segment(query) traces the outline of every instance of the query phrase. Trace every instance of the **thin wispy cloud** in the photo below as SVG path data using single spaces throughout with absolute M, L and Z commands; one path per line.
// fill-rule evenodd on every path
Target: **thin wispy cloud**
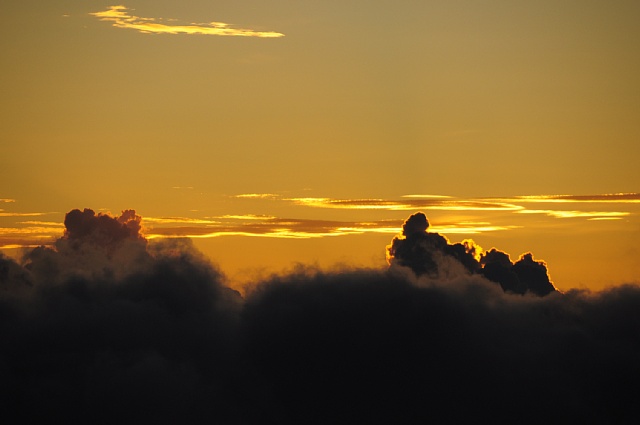
M 250 215 L 220 217 L 227 220 L 214 225 L 200 226 L 195 225 L 187 226 L 170 226 L 149 228 L 145 235 L 149 239 L 168 237 L 179 237 L 212 238 L 224 236 L 248 236 L 295 239 L 306 239 L 369 233 L 379 233 L 396 234 L 402 223 L 397 220 L 383 220 L 371 222 L 339 221 L 266 217 Z
M 243 216 L 227 216 L 221 217 L 222 221 L 212 224 L 200 226 L 195 220 L 184 226 L 148 226 L 145 235 L 148 239 L 183 237 L 202 238 L 215 238 L 225 236 L 246 236 L 295 239 L 306 239 L 352 235 L 359 235 L 369 233 L 396 234 L 401 230 L 402 220 L 389 219 L 363 222 L 359 221 L 342 221 L 282 218 L 250 215 Z M 476 234 L 486 232 L 512 229 L 517 226 L 495 226 L 485 222 L 470 222 L 458 223 L 445 223 L 432 227 L 436 231 L 451 234 Z M 156 224 L 166 224 L 170 222 L 144 218 L 144 222 L 150 221 Z
M 551 217 L 558 218 L 619 219 L 632 213 L 625 211 L 588 211 L 548 209 L 528 209 L 526 205 L 530 203 L 568 203 L 631 204 L 640 203 L 640 193 L 627 193 L 625 194 L 608 194 L 584 196 L 580 195 L 551 195 L 521 196 L 510 198 L 495 198 L 457 199 L 452 197 L 436 195 L 403 195 L 401 200 L 379 199 L 337 199 L 317 197 L 291 198 L 286 200 L 300 206 L 318 208 L 364 210 L 402 211 L 421 210 L 458 211 L 503 211 L 527 214 L 545 214 Z
M 275 194 L 267 193 L 249 193 L 247 194 L 241 194 L 232 196 L 235 198 L 244 199 L 275 199 L 279 198 L 279 195 Z
M 174 217 L 173 217 L 145 217 L 144 221 L 149 223 L 164 224 L 217 224 L 220 222 L 218 221 L 202 218 Z
M 277 217 L 261 215 L 245 214 L 247 215 L 225 215 L 221 217 L 225 219 L 246 220 L 261 220 L 270 219 L 274 219 Z
M 408 195 L 403 195 L 402 198 L 406 198 L 433 199 L 445 199 L 452 198 L 451 196 L 443 195 L 422 194 L 412 194 Z
M 615 193 L 613 194 L 579 195 L 534 195 L 520 196 L 510 199 L 516 202 L 528 202 L 551 203 L 625 203 L 640 203 L 640 193 Z
M 415 194 L 405 195 L 395 199 L 339 199 L 320 197 L 291 198 L 272 193 L 245 193 L 228 196 L 240 202 L 251 201 L 249 206 L 234 205 L 226 214 L 220 215 L 145 217 L 143 221 L 145 237 L 149 239 L 168 238 L 212 238 L 235 236 L 287 239 L 313 239 L 338 236 L 372 234 L 397 234 L 402 224 L 402 219 L 389 218 L 372 221 L 363 221 L 362 213 L 383 212 L 393 214 L 406 211 L 429 210 L 464 214 L 457 217 L 452 216 L 438 222 L 432 229 L 442 234 L 470 235 L 522 228 L 525 224 L 522 220 L 506 218 L 512 213 L 528 215 L 542 215 L 555 219 L 572 219 L 596 221 L 615 221 L 630 217 L 636 213 L 624 210 L 623 204 L 630 208 L 640 202 L 640 193 L 590 195 L 545 195 L 493 198 L 456 198 L 451 196 Z M 0 218 L 7 219 L 0 229 L 0 248 L 47 244 L 60 233 L 60 225 L 49 221 L 39 221 L 35 218 L 50 213 L 38 212 L 8 212 L 0 209 Z M 332 209 L 350 211 L 360 216 L 344 220 L 331 220 L 316 218 L 309 218 L 306 209 Z M 296 214 L 291 218 L 284 218 L 263 212 L 279 208 L 279 204 L 292 204 L 300 209 L 300 215 Z M 589 203 L 620 205 L 614 211 L 587 208 Z M 572 208 L 566 210 L 553 208 L 560 203 L 573 203 Z M 501 214 L 497 222 L 489 221 L 487 214 Z M 528 209 L 530 203 L 542 206 L 546 208 Z M 11 219 L 25 219 L 11 223 Z M 241 207 L 243 211 L 232 211 Z M 2 202 L 12 202 L 8 199 Z
M 21 224 L 36 226 L 42 226 L 58 228 L 63 228 L 64 224 L 63 223 L 47 221 L 23 221 L 18 223 Z
M 49 213 L 37 212 L 29 213 L 9 212 L 2 212 L 2 210 L 0 210 L 0 217 L 27 217 L 42 216 L 47 214 Z
M 293 198 L 289 200 L 299 205 L 311 207 L 344 209 L 367 210 L 407 211 L 411 210 L 422 209 L 454 211 L 475 211 L 480 210 L 507 211 L 520 210 L 524 207 L 509 203 L 502 202 L 467 200 L 443 200 L 428 198 L 420 198 L 408 197 L 402 201 L 378 199 L 345 199 L 313 198 L 309 197 L 307 198 Z
M 170 19 L 171 23 L 166 23 L 162 18 L 151 18 L 139 17 L 132 14 L 130 9 L 123 5 L 110 6 L 106 11 L 90 13 L 90 15 L 94 16 L 103 21 L 111 22 L 114 27 L 128 29 L 133 29 L 143 33 L 158 34 L 191 34 L 225 36 L 256 37 L 261 38 L 276 38 L 285 36 L 282 33 L 270 31 L 258 31 L 250 29 L 233 28 L 231 24 L 220 22 L 176 24 Z
M 631 214 L 628 212 L 609 212 L 587 211 L 575 211 L 553 210 L 522 210 L 518 213 L 531 214 L 543 214 L 557 218 L 576 218 L 599 219 L 610 219 L 608 220 L 619 219 Z
M 60 225 L 34 222 L 34 225 L 23 227 L 0 227 L 0 249 L 11 249 L 35 246 L 52 243 L 56 238 L 60 237 L 63 230 Z

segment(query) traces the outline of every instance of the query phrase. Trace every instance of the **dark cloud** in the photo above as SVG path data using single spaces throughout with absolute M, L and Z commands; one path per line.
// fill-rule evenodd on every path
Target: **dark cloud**
M 237 367 L 228 368 L 237 346 L 237 323 L 242 300 L 238 293 L 224 286 L 222 274 L 204 260 L 187 240 L 173 240 L 149 245 L 140 235 L 140 217 L 128 210 L 116 218 L 84 209 L 71 211 L 65 218 L 66 233 L 52 248 L 39 247 L 26 254 L 23 266 L 7 258 L 0 258 L 0 339 L 3 344 L 0 360 L 2 415 L 28 423 L 44 423 L 54 419 L 66 423 L 161 423 L 198 422 L 192 414 L 214 416 L 212 412 L 220 410 L 220 419 L 232 411 L 227 409 L 233 390 L 226 385 L 235 381 L 229 376 Z
M 631 423 L 637 416 L 634 397 L 623 387 L 639 377 L 635 357 L 640 349 L 639 312 L 632 309 L 640 302 L 638 287 L 619 288 L 598 296 L 578 292 L 541 298 L 521 297 L 505 294 L 482 278 L 470 276 L 445 285 L 434 282 L 419 287 L 399 275 L 363 271 L 336 275 L 291 276 L 274 280 L 248 300 L 244 315 L 249 352 L 261 354 L 250 364 L 261 394 L 267 395 L 260 405 L 266 417 L 275 417 L 287 423 L 467 423 L 471 421 L 498 423 Z M 609 311 L 618 303 L 623 312 Z
M 433 279 L 441 278 L 443 274 L 456 273 L 455 266 L 452 270 L 452 262 L 459 265 L 458 272 L 479 274 L 490 280 L 499 284 L 505 292 L 520 294 L 528 293 L 543 296 L 555 291 L 547 272 L 546 264 L 541 261 L 535 261 L 531 253 L 523 254 L 516 263 L 512 263 L 508 254 L 493 249 L 485 253 L 480 253 L 479 248 L 470 240 L 452 244 L 443 236 L 436 233 L 428 232 L 429 223 L 424 213 L 419 212 L 409 217 L 403 225 L 403 234 L 394 238 L 387 248 L 387 256 L 391 266 L 409 267 L 417 276 L 426 276 Z
M 122 231 L 134 212 L 117 217 L 72 213 L 72 229 L 51 248 L 37 248 L 22 263 L 0 256 L 0 414 L 5 423 L 130 423 L 309 424 L 398 423 L 407 424 L 510 423 L 565 423 L 612 424 L 637 423 L 640 413 L 633 388 L 640 377 L 640 287 L 623 285 L 597 294 L 584 291 L 553 292 L 543 297 L 515 295 L 505 291 L 484 273 L 491 264 L 508 270 L 518 282 L 531 286 L 527 278 L 547 272 L 528 254 L 513 264 L 506 254 L 493 249 L 476 262 L 481 272 L 472 272 L 461 260 L 479 257 L 472 242 L 450 245 L 441 235 L 429 236 L 427 217 L 415 216 L 406 223 L 400 251 L 415 245 L 418 259 L 430 255 L 437 269 L 419 277 L 407 267 L 397 265 L 385 270 L 346 270 L 327 273 L 302 267 L 286 275 L 277 275 L 256 284 L 245 298 L 225 286 L 225 277 L 186 240 L 144 241 L 137 230 Z
M 115 218 L 101 213 L 96 214 L 93 210 L 86 208 L 82 211 L 75 209 L 66 214 L 64 224 L 66 229 L 64 239 L 86 243 L 91 243 L 103 246 L 111 246 L 122 242 L 128 239 L 143 239 L 140 233 L 141 227 L 141 217 L 136 214 L 134 210 L 126 210 L 122 212 L 121 216 Z

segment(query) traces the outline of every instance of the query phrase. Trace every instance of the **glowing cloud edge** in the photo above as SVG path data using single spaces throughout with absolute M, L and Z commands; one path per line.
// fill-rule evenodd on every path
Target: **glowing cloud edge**
M 189 34 L 227 36 L 254 37 L 263 38 L 277 38 L 285 36 L 282 33 L 270 31 L 257 31 L 249 29 L 244 29 L 232 28 L 229 24 L 221 22 L 212 22 L 204 24 L 193 23 L 185 25 L 169 25 L 162 23 L 158 23 L 156 18 L 144 18 L 128 14 L 130 9 L 123 5 L 115 5 L 104 11 L 88 13 L 102 21 L 111 21 L 113 26 L 118 28 L 133 29 L 143 33 L 160 34 Z

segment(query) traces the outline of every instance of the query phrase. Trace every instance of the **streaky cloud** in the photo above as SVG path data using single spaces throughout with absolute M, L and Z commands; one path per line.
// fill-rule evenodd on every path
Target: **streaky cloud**
M 111 22 L 114 27 L 129 29 L 133 29 L 143 33 L 158 34 L 191 34 L 225 36 L 255 37 L 262 38 L 274 38 L 283 37 L 284 34 L 271 31 L 259 31 L 248 29 L 242 29 L 234 28 L 229 24 L 221 22 L 214 22 L 199 24 L 195 23 L 184 25 L 178 25 L 161 23 L 155 18 L 146 18 L 135 16 L 129 13 L 130 9 L 122 5 L 111 6 L 105 11 L 89 13 L 101 20 Z
M 176 217 L 144 217 L 144 222 L 163 224 L 218 224 L 219 221 L 203 218 Z
M 614 193 L 612 194 L 584 195 L 530 195 L 518 196 L 512 199 L 516 202 L 530 202 L 553 203 L 576 203 L 580 202 L 585 203 L 640 203 L 640 193 Z
M 154 239 L 166 237 L 179 237 L 212 238 L 226 236 L 247 236 L 298 239 L 328 237 L 369 233 L 382 233 L 395 234 L 398 229 L 396 220 L 383 220 L 371 222 L 362 222 L 340 221 L 305 219 L 281 218 L 265 216 L 243 215 L 241 216 L 226 216 L 226 222 L 205 226 L 161 227 L 152 228 L 145 234 L 149 238 Z
M 244 199 L 276 199 L 280 198 L 280 196 L 276 194 L 266 193 L 248 193 L 246 194 L 240 194 L 232 196 L 235 198 Z
M 241 220 L 268 220 L 275 219 L 277 218 L 273 216 L 263 215 L 246 214 L 244 215 L 225 215 L 220 217 L 224 219 Z
M 449 200 L 410 198 L 404 201 L 377 199 L 338 199 L 308 197 L 304 198 L 290 198 L 289 200 L 299 205 L 311 207 L 343 209 L 370 210 L 406 211 L 420 209 L 440 210 L 451 211 L 516 211 L 525 208 L 511 203 L 476 200 Z
M 630 212 L 614 212 L 582 211 L 554 210 L 550 210 L 524 210 L 518 211 L 518 213 L 529 214 L 543 214 L 557 218 L 576 218 L 599 219 L 607 219 L 611 220 L 616 219 L 621 219 L 622 217 L 629 216 Z
M 445 199 L 452 198 L 451 196 L 443 195 L 422 194 L 410 194 L 408 195 L 403 195 L 400 197 L 405 198 L 415 198 L 422 199 L 420 198 L 433 199 Z
M 151 226 L 147 226 L 147 217 L 143 220 L 147 229 L 144 235 L 150 239 L 183 237 L 204 238 L 214 238 L 226 236 L 247 236 L 297 239 L 331 237 L 371 233 L 396 234 L 402 225 L 400 220 L 387 219 L 374 221 L 340 221 L 309 219 L 283 218 L 269 216 L 249 215 L 229 215 L 219 217 L 220 221 L 214 221 L 191 219 L 176 220 L 168 219 L 152 219 Z M 457 234 L 472 234 L 513 229 L 518 226 L 494 226 L 484 222 L 478 223 L 466 222 L 464 223 L 444 223 L 433 228 L 439 232 Z M 171 224 L 186 224 L 183 226 L 171 226 Z M 196 224 L 204 224 L 202 227 Z
M 29 220 L 31 221 L 23 221 L 18 223 L 20 224 L 24 224 L 40 226 L 55 227 L 64 227 L 64 223 L 45 221 L 35 221 Z
M 30 217 L 41 216 L 49 214 L 50 213 L 40 212 L 31 212 L 27 213 L 11 212 L 2 212 L 0 209 L 0 217 Z

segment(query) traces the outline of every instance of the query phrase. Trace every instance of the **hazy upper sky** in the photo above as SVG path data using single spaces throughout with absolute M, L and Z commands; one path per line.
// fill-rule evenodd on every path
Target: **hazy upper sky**
M 130 0 L 125 2 L 8 0 L 3 3 L 0 52 L 0 247 L 36 243 L 60 233 L 65 211 L 83 207 L 116 213 L 131 207 L 147 219 L 148 234 L 207 236 L 195 242 L 231 276 L 284 267 L 298 261 L 329 265 L 337 261 L 367 266 L 384 264 L 384 247 L 411 213 L 424 210 L 435 228 L 455 242 L 471 237 L 486 249 L 495 246 L 509 252 L 514 260 L 526 250 L 547 261 L 557 287 L 601 286 L 637 280 L 640 196 L 602 198 L 595 195 L 640 192 L 640 49 L 640 1 L 616 1 L 280 1 Z M 514 196 L 559 195 L 585 196 L 542 201 Z

